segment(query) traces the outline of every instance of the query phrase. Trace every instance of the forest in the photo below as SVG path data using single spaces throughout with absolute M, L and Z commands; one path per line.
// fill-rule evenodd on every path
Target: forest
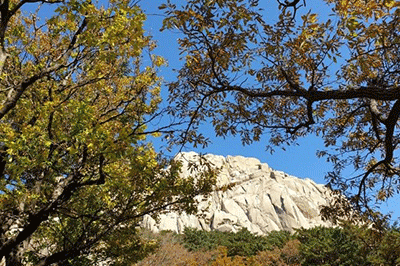
M 398 227 L 393 226 L 384 231 L 379 232 L 365 227 L 348 224 L 338 228 L 317 227 L 310 229 L 298 229 L 292 234 L 286 231 L 273 231 L 265 236 L 255 236 L 245 229 L 234 233 L 213 231 L 209 232 L 187 228 L 181 236 L 165 231 L 155 234 L 146 231 L 142 232 L 144 240 L 148 241 L 147 249 L 143 249 L 143 259 L 135 265 L 139 266 L 152 265 L 211 265 L 240 266 L 245 265 L 262 266 L 275 265 L 279 266 L 312 265 L 360 265 L 364 266 L 383 265 L 398 265 L 400 261 L 400 231 Z

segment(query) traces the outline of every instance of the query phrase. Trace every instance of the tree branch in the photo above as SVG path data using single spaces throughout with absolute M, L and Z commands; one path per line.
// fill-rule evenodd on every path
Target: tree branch
M 394 130 L 396 126 L 399 119 L 400 113 L 400 100 L 397 100 L 393 106 L 390 112 L 388 117 L 385 121 L 386 128 L 385 143 L 385 152 L 386 150 L 385 163 L 390 165 L 393 158 L 393 154 L 395 149 L 396 144 L 393 144 L 393 138 Z
M 394 86 L 390 88 L 382 89 L 378 89 L 372 86 L 362 86 L 355 88 L 344 90 L 309 91 L 305 90 L 297 90 L 293 91 L 283 90 L 263 91 L 263 89 L 249 89 L 234 85 L 220 86 L 215 86 L 211 84 L 206 84 L 214 89 L 208 93 L 209 95 L 221 92 L 225 92 L 234 91 L 242 93 L 247 96 L 257 98 L 284 97 L 290 97 L 303 98 L 314 102 L 328 100 L 347 100 L 363 98 L 378 100 L 387 100 L 391 101 L 400 99 L 400 86 Z
M 30 77 L 24 80 L 15 90 L 11 88 L 9 95 L 3 104 L 3 106 L 0 110 L 0 120 L 13 108 L 16 106 L 17 102 L 25 91 L 38 80 L 62 68 L 67 66 L 61 63 L 58 63 L 51 67 L 49 67 Z M 60 60 L 63 56 L 65 57 L 68 53 L 72 51 L 76 43 L 78 35 L 82 33 L 84 29 L 87 25 L 87 21 L 86 17 L 85 17 L 77 31 L 75 33 L 69 45 L 64 54 L 55 60 L 56 61 Z M 51 3 L 55 3 L 57 1 L 51 1 Z M 1 40 L 1 34 L 0 36 L 0 42 Z M 35 2 L 39 2 L 39 1 L 32 1 Z M 41 3 L 45 1 L 40 1 Z
M 61 180 L 58 184 L 56 188 L 54 189 L 53 194 L 48 204 L 35 214 L 30 214 L 27 220 L 26 224 L 22 229 L 16 236 L 9 238 L 6 242 L 1 244 L 0 249 L 0 258 L 4 254 L 9 254 L 9 252 L 25 240 L 35 232 L 42 222 L 47 220 L 52 213 L 56 212 L 57 208 L 70 199 L 74 192 L 78 189 L 84 186 L 95 185 L 104 183 L 104 175 L 102 168 L 99 172 L 100 178 L 95 180 L 83 182 L 77 182 L 81 176 L 79 171 L 72 175 Z M 80 164 L 84 166 L 87 156 L 84 150 Z M 101 168 L 103 163 L 104 159 L 100 158 Z
M 32 85 L 38 80 L 52 72 L 53 72 L 60 69 L 65 66 L 62 64 L 57 64 L 52 67 L 50 67 L 42 71 L 41 72 L 26 79 L 20 84 L 18 88 L 11 92 L 5 101 L 2 108 L 0 110 L 0 120 L 13 108 L 15 107 L 17 102 L 28 87 Z

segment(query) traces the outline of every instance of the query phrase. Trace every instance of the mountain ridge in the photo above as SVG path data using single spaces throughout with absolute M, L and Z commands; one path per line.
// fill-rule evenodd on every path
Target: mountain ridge
M 247 228 L 250 232 L 260 235 L 264 235 L 273 230 L 283 230 L 292 231 L 296 228 L 309 228 L 320 225 L 325 226 L 332 226 L 331 222 L 323 221 L 319 213 L 320 206 L 328 204 L 331 198 L 329 189 L 323 185 L 317 184 L 311 179 L 301 179 L 270 168 L 268 164 L 260 162 L 257 158 L 238 156 L 224 156 L 208 154 L 203 156 L 216 167 L 221 168 L 217 180 L 217 187 L 230 187 L 225 190 L 215 190 L 206 198 L 196 197 L 199 202 L 198 215 L 179 214 L 175 212 L 167 212 L 161 215 L 157 221 L 147 214 L 143 219 L 142 226 L 155 232 L 163 230 L 170 230 L 181 234 L 186 226 L 208 231 L 215 230 L 230 232 L 236 232 L 243 228 Z M 193 151 L 177 154 L 176 159 L 182 161 L 182 176 L 190 176 L 189 164 L 197 162 L 201 156 Z

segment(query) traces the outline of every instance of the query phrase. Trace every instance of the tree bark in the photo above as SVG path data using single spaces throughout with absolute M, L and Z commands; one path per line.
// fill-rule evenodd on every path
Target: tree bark
M 5 266 L 23 266 L 22 260 L 23 256 L 22 257 L 23 253 L 20 247 L 16 247 L 11 251 L 5 259 Z

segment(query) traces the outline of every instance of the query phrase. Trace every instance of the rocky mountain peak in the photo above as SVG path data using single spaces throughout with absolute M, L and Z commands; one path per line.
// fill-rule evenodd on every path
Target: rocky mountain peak
M 266 163 L 261 163 L 257 158 L 248 158 L 241 156 L 229 156 L 225 157 L 209 154 L 204 157 L 215 166 L 221 169 L 217 182 L 217 187 L 230 186 L 229 190 L 215 190 L 207 199 L 199 200 L 199 215 L 188 215 L 184 213 L 180 214 L 173 212 L 162 214 L 157 222 L 149 216 L 145 216 L 143 221 L 142 226 L 156 232 L 163 230 L 170 230 L 181 233 L 186 226 L 206 230 L 214 230 L 235 232 L 245 227 L 252 233 L 262 235 L 274 230 L 286 230 L 291 231 L 295 228 L 310 228 L 318 225 L 331 226 L 328 222 L 322 221 L 319 214 L 320 206 L 328 203 L 330 192 L 324 185 L 320 185 L 309 179 L 300 179 L 282 172 L 271 169 Z M 182 176 L 190 175 L 188 165 L 192 162 L 198 162 L 199 156 L 196 152 L 179 153 L 176 159 L 182 161 Z

